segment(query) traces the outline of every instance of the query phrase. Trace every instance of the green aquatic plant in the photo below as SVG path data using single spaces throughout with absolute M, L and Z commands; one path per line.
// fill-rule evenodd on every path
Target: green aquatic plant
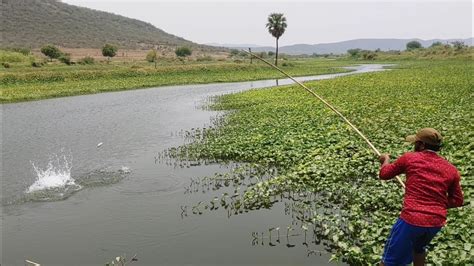
M 398 216 L 402 205 L 403 191 L 393 182 L 383 182 L 378 179 L 379 163 L 370 149 L 336 116 L 315 100 L 294 85 L 274 88 L 255 90 L 218 97 L 211 106 L 213 110 L 227 111 L 214 127 L 202 129 L 194 141 L 175 150 L 169 154 L 175 158 L 221 162 L 245 162 L 246 166 L 226 176 L 234 190 L 229 193 L 229 213 L 235 215 L 247 211 L 256 211 L 285 202 L 285 213 L 293 219 L 292 227 L 312 225 L 314 242 L 321 241 L 333 255 L 331 260 L 341 260 L 351 264 L 371 264 L 379 261 L 386 238 L 394 221 Z M 429 126 L 439 129 L 446 138 L 441 155 L 456 165 L 461 174 L 465 200 L 472 205 L 448 211 L 448 223 L 428 248 L 428 261 L 437 265 L 449 264 L 464 265 L 474 260 L 474 251 L 471 244 L 473 227 L 472 194 L 474 190 L 474 156 L 473 152 L 474 130 L 472 123 L 474 112 L 473 97 L 474 86 L 472 76 L 474 67 L 469 60 L 443 61 L 408 61 L 388 72 L 372 73 L 308 83 L 308 85 L 333 104 L 368 136 L 377 148 L 394 156 L 398 156 L 413 148 L 404 144 L 404 137 L 423 127 Z M 222 175 L 217 175 L 213 185 L 221 182 Z M 223 183 L 216 190 L 225 188 Z

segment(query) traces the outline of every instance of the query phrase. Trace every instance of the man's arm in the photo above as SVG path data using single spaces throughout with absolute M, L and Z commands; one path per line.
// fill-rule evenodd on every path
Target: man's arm
M 382 154 L 379 159 L 381 163 L 381 166 L 379 174 L 379 178 L 383 180 L 386 180 L 391 179 L 400 174 L 404 173 L 406 168 L 406 156 L 404 155 L 397 159 L 394 163 L 390 164 L 390 159 L 388 154 Z
M 462 190 L 460 184 L 460 176 L 458 172 L 456 170 L 456 175 L 454 181 L 448 189 L 448 208 L 454 208 L 463 206 L 463 195 Z

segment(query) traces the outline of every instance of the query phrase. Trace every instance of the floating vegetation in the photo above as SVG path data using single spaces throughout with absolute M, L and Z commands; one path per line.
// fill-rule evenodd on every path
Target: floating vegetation
M 309 255 L 320 253 L 306 246 L 311 241 L 323 244 L 327 252 L 332 254 L 331 260 L 339 260 L 352 264 L 372 264 L 380 261 L 384 243 L 394 222 L 398 216 L 402 205 L 403 193 L 396 183 L 378 181 L 379 163 L 371 151 L 340 119 L 296 86 L 286 86 L 276 88 L 255 90 L 219 97 L 210 108 L 229 112 L 217 119 L 212 127 L 192 130 L 185 135 L 190 140 L 184 146 L 170 150 L 166 155 L 177 161 L 216 163 L 242 162 L 228 173 L 191 181 L 185 193 L 199 193 L 210 190 L 220 194 L 196 205 L 193 212 L 199 215 L 211 210 L 226 209 L 228 217 L 250 211 L 274 207 L 276 203 L 284 205 L 285 212 L 292 220 L 290 225 L 269 226 L 268 232 L 253 232 L 250 237 L 261 245 L 263 240 L 275 244 L 274 233 L 289 247 L 296 244 L 292 240 L 294 233 L 303 238 Z M 474 142 L 474 129 L 472 125 L 474 110 L 472 74 L 474 65 L 469 60 L 447 61 L 407 62 L 391 72 L 370 73 L 310 83 L 311 87 L 333 104 L 368 136 L 380 150 L 398 156 L 413 148 L 403 143 L 403 137 L 427 126 L 439 129 L 446 139 L 441 154 L 456 165 L 461 174 L 465 201 L 472 205 L 448 210 L 448 224 L 429 246 L 428 262 L 439 265 L 446 264 L 466 265 L 474 260 L 474 250 L 471 246 L 473 226 L 472 195 L 474 188 L 474 157 L 472 146 Z

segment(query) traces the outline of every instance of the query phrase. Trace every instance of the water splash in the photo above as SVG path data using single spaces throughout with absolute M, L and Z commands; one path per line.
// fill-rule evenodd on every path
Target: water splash
M 80 186 L 76 184 L 74 180 L 71 175 L 72 163 L 72 156 L 68 156 L 64 155 L 60 156 L 54 154 L 50 159 L 47 166 L 43 169 L 36 166 L 32 161 L 32 165 L 36 173 L 37 177 L 36 181 L 27 189 L 26 193 L 31 193 L 44 190 L 57 189 L 66 189 L 70 187 L 74 187 L 76 189 L 80 189 Z
M 1 204 L 5 206 L 19 204 L 27 202 L 37 202 L 65 200 L 77 192 L 85 188 L 110 185 L 117 183 L 129 176 L 132 171 L 129 167 L 125 166 L 117 167 L 106 167 L 101 169 L 97 169 L 89 172 L 72 177 L 72 156 L 70 153 L 61 152 L 61 155 L 54 155 L 50 156 L 48 164 L 43 167 L 39 167 L 34 162 L 30 162 L 36 174 L 36 180 L 20 195 L 16 195 L 10 198 L 2 198 Z

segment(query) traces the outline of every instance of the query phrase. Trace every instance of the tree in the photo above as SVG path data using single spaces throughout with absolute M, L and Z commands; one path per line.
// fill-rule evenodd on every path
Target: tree
M 232 55 L 233 57 L 238 55 L 239 54 L 239 50 L 237 49 L 231 49 L 230 53 L 231 57 Z
M 118 49 L 117 46 L 115 46 L 111 44 L 105 44 L 102 49 L 102 55 L 106 57 L 108 57 L 108 61 L 109 63 L 110 59 L 116 55 Z
M 191 49 L 187 47 L 177 47 L 175 51 L 176 56 L 184 63 L 184 59 L 186 56 L 190 56 L 192 53 Z
M 357 48 L 355 49 L 351 49 L 347 50 L 347 52 L 350 56 L 355 58 L 359 56 L 359 54 L 361 51 L 361 49 Z
M 41 48 L 41 51 L 42 53 L 50 58 L 50 61 L 52 61 L 52 59 L 56 59 L 60 57 L 62 54 L 62 52 L 56 46 L 52 45 L 46 45 Z
M 434 41 L 430 47 L 435 47 L 440 46 L 443 44 L 441 42 L 437 41 L 435 43 Z
M 154 63 L 155 69 L 157 68 L 158 54 L 157 50 L 155 49 L 153 49 L 149 51 L 146 56 L 146 60 L 151 63 L 155 62 Z
M 275 61 L 275 65 L 277 65 L 278 61 L 278 43 L 279 39 L 283 34 L 284 33 L 287 26 L 286 19 L 282 13 L 271 13 L 268 18 L 268 21 L 266 25 L 270 34 L 274 37 L 276 38 L 276 44 Z
M 422 46 L 420 42 L 416 41 L 411 41 L 407 43 L 406 46 L 407 50 L 410 50 L 422 48 Z
M 453 47 L 454 47 L 456 51 L 458 51 L 462 49 L 467 47 L 467 45 L 465 45 L 465 43 L 461 41 L 455 41 L 451 42 L 451 43 Z

